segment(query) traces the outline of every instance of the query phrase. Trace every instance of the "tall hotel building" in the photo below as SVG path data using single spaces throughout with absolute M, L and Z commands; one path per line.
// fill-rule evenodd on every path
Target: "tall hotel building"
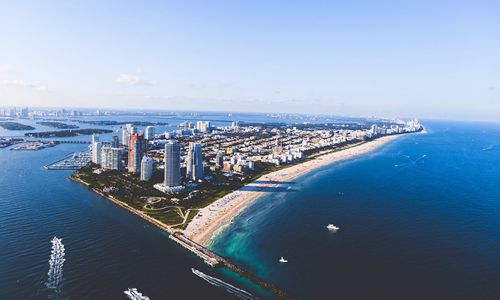
M 154 168 L 155 160 L 149 157 L 145 156 L 142 158 L 141 165 L 141 169 L 140 180 L 143 181 L 149 181 L 151 178 L 152 177 Z
M 100 165 L 101 163 L 101 152 L 102 144 L 103 143 L 99 142 L 99 137 L 95 135 L 92 135 L 91 153 L 92 155 L 92 163 Z
M 128 146 L 129 144 L 129 140 L 130 136 L 128 131 L 127 128 L 123 127 L 122 126 L 122 131 L 121 133 L 122 137 L 121 141 L 122 139 L 122 145 L 124 146 Z
M 187 155 L 186 166 L 186 176 L 188 179 L 197 180 L 203 178 L 203 164 L 202 145 L 199 143 L 189 143 L 189 147 Z
M 102 168 L 106 170 L 120 170 L 122 167 L 122 153 L 123 149 L 121 148 L 107 147 L 102 147 Z
M 128 151 L 128 172 L 135 173 L 140 173 L 141 165 L 141 160 L 146 151 L 146 142 L 142 134 L 132 134 L 130 137 Z
M 151 126 L 147 126 L 145 129 L 145 138 L 146 140 L 150 140 L 154 139 L 155 131 L 155 127 Z
M 181 145 L 175 141 L 169 141 L 165 146 L 165 156 L 164 160 L 165 164 L 165 168 L 164 185 L 167 187 L 175 187 L 180 185 L 181 181 L 180 165 L 181 157 Z

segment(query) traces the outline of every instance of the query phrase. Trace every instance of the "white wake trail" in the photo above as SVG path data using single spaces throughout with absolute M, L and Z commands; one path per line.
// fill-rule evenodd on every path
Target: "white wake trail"
M 136 300 L 150 300 L 150 298 L 146 296 L 141 293 L 135 288 L 129 288 L 128 290 L 124 291 L 124 294 L 128 296 L 129 299 Z
M 63 265 L 65 261 L 65 249 L 61 239 L 54 237 L 51 242 L 52 244 L 52 249 L 50 258 L 49 263 L 48 280 L 46 284 L 47 287 L 54 290 L 59 291 L 61 287 L 63 278 Z
M 241 299 L 252 300 L 259 299 L 246 291 L 238 288 L 234 286 L 219 279 L 212 277 L 197 270 L 193 268 L 192 267 L 192 272 L 199 277 L 206 281 L 212 285 L 223 288 L 224 289 L 228 292 L 235 295 Z

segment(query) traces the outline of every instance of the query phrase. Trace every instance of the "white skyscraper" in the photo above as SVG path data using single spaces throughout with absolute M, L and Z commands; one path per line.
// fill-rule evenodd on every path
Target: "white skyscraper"
M 180 167 L 181 153 L 181 145 L 175 141 L 169 141 L 165 146 L 165 156 L 164 160 L 165 164 L 165 168 L 164 185 L 167 187 L 172 187 L 179 186 L 181 181 Z
M 147 126 L 145 129 L 145 138 L 146 140 L 150 140 L 154 138 L 155 132 L 155 127 L 151 126 Z
M 189 145 L 186 162 L 186 176 L 188 179 L 197 180 L 203 178 L 203 164 L 202 145 L 199 143 L 190 143 Z
M 120 170 L 122 167 L 122 157 L 123 149 L 121 148 L 106 147 L 102 147 L 102 156 L 101 154 L 102 159 L 101 163 L 103 169 L 110 170 Z
M 141 161 L 141 169 L 140 180 L 143 181 L 149 181 L 151 178 L 153 174 L 155 160 L 149 157 L 146 156 L 145 155 Z
M 102 156 L 101 152 L 102 148 L 102 143 L 97 141 L 94 141 L 92 144 L 92 162 L 96 164 L 101 165 L 101 160 Z
M 211 125 L 210 121 L 197 121 L 196 125 L 196 129 L 199 131 L 204 133 L 209 131 Z
M 127 146 L 128 147 L 130 135 L 127 128 L 126 127 L 122 127 L 122 139 L 121 143 L 123 146 Z

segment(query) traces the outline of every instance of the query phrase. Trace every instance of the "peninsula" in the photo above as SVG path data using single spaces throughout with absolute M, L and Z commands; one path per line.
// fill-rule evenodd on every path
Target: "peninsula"
M 130 123 L 122 127 L 122 143 L 118 145 L 118 137 L 114 136 L 110 144 L 101 141 L 94 135 L 92 144 L 92 162 L 74 173 L 71 178 L 172 235 L 172 239 L 201 258 L 211 266 L 222 265 L 232 270 L 279 295 L 283 292 L 207 249 L 216 234 L 228 225 L 230 221 L 256 199 L 267 192 L 286 190 L 286 183 L 292 179 L 332 163 L 367 153 L 405 134 L 423 131 L 422 127 L 417 120 L 403 121 L 390 121 L 383 120 L 371 124 L 367 121 L 344 124 L 262 124 L 241 125 L 235 122 L 229 126 L 213 126 L 207 121 L 198 121 L 196 125 L 186 122 L 181 123 L 178 130 L 158 135 L 154 135 L 154 127 L 148 125 L 143 134 Z

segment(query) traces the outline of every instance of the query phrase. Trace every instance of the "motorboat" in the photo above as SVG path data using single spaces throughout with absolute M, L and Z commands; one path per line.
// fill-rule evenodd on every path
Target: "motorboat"
M 281 263 L 286 263 L 289 261 L 283 258 L 285 257 L 282 256 L 279 261 Z
M 341 228 L 339 227 L 338 227 L 333 224 L 328 224 L 326 227 L 328 230 L 336 232 L 337 231 Z

